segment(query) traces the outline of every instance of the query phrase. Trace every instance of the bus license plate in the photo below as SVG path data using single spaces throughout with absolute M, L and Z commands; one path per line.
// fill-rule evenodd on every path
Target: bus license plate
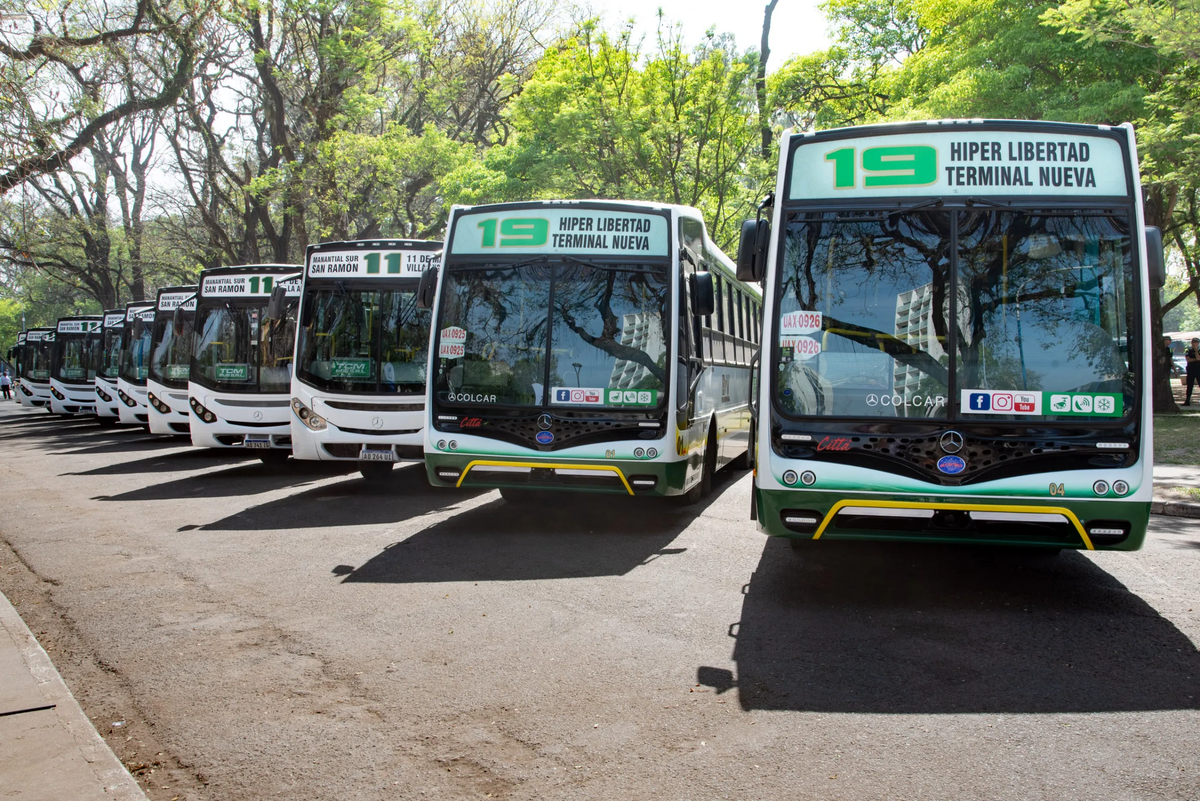
M 373 450 L 363 449 L 360 453 L 360 460 L 365 461 L 380 461 L 391 462 L 395 461 L 395 455 L 394 451 L 390 449 L 386 450 Z
M 243 442 L 243 447 L 255 449 L 271 449 L 271 441 L 269 437 L 257 437 L 245 436 Z

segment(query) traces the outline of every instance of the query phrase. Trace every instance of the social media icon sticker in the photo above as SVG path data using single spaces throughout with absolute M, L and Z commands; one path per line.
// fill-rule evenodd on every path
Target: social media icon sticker
M 1012 410 L 1013 406 L 1013 395 L 1006 393 L 996 393 L 991 396 L 991 401 L 993 410 L 999 412 L 1007 412 Z
M 1064 394 L 1053 394 L 1050 398 L 1050 407 L 1052 412 L 1067 412 L 1071 410 L 1071 396 Z
M 581 403 L 584 401 L 585 393 L 580 389 L 576 389 L 570 391 L 571 397 L 571 401 L 574 403 Z
M 980 411 L 988 411 L 991 407 L 992 396 L 988 393 L 971 393 L 969 397 L 969 407 L 971 411 L 979 412 Z
M 1018 394 L 1014 396 L 1014 411 L 1021 413 L 1036 413 L 1038 396 L 1029 394 Z
M 558 402 L 568 402 L 570 398 L 570 391 L 565 389 L 559 389 L 555 391 L 555 400 Z
M 1092 397 L 1088 395 L 1074 395 L 1071 400 L 1072 402 L 1072 411 L 1076 413 L 1091 413 L 1093 405 Z

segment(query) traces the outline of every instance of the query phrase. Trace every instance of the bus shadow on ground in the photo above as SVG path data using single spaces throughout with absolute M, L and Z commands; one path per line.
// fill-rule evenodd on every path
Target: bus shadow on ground
M 343 475 L 353 469 L 336 462 L 313 462 L 290 460 L 281 465 L 268 465 L 255 461 L 221 470 L 195 474 L 109 496 L 96 496 L 91 500 L 114 501 L 143 501 L 233 497 L 249 496 L 291 487 L 299 487 L 318 480 Z
M 220 520 L 193 528 L 218 531 L 255 531 L 269 529 L 292 529 L 357 526 L 394 523 L 441 511 L 479 495 L 480 491 L 453 491 L 431 487 L 427 481 L 423 462 L 396 468 L 386 480 L 376 482 L 353 478 L 317 487 L 240 511 Z M 338 473 L 357 472 L 356 463 L 344 463 Z
M 191 448 L 189 444 L 186 450 L 179 450 L 172 452 L 160 453 L 131 461 L 106 465 L 85 471 L 64 473 L 59 475 L 68 476 L 104 476 L 149 473 L 167 473 L 199 470 L 224 464 L 228 465 L 253 460 L 257 463 L 257 458 L 240 450 L 204 448 Z M 176 447 L 183 448 L 184 444 L 176 443 Z
M 389 547 L 359 567 L 338 566 L 333 569 L 347 583 L 417 583 L 538 580 L 623 575 L 651 560 L 685 551 L 667 546 L 680 534 L 694 515 L 692 510 L 672 506 L 661 499 L 572 494 L 560 502 L 545 505 L 508 503 L 500 498 L 456 515 Z
M 1200 709 L 1200 654 L 1186 635 L 1088 558 L 1069 551 L 1054 559 L 981 548 L 878 543 L 837 543 L 795 554 L 786 541 L 770 538 L 745 593 L 741 622 L 730 627 L 738 676 L 720 668 L 700 667 L 696 680 L 722 691 L 736 687 L 743 709 L 860 713 L 1043 713 Z

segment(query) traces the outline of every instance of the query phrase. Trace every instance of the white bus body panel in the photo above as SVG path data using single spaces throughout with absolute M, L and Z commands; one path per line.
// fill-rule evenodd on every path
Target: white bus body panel
M 119 418 L 120 414 L 119 409 L 120 404 L 116 382 L 98 376 L 95 380 L 96 398 L 96 413 L 97 417 L 114 418 Z M 109 400 L 105 399 L 101 392 L 108 396 Z
M 34 408 L 49 408 L 52 397 L 50 393 L 50 382 L 35 382 L 28 379 L 22 379 L 22 386 L 26 391 L 21 392 L 21 404 Z
M 51 411 L 56 414 L 94 414 L 97 400 L 94 384 L 71 384 L 60 382 L 52 378 L 50 383 L 51 389 L 63 395 L 67 400 L 60 400 L 51 392 L 50 403 Z
M 218 448 L 244 448 L 242 438 L 248 435 L 260 438 L 269 437 L 271 450 L 291 450 L 290 398 L 284 393 L 233 393 L 212 391 L 195 382 L 189 382 L 188 389 L 189 401 L 195 401 L 215 415 L 216 419 L 212 424 L 200 420 L 191 409 L 190 426 L 192 444 L 197 447 Z
M 135 385 L 122 378 L 118 378 L 117 385 L 118 393 L 123 393 L 135 403 L 130 407 L 118 394 L 118 409 L 120 423 L 128 425 L 146 425 L 148 421 L 148 404 L 146 398 L 147 388 Z
M 151 379 L 147 379 L 147 393 L 152 394 L 160 402 L 171 408 L 172 412 L 168 414 L 162 413 L 151 404 L 147 404 L 148 419 L 151 433 L 163 435 L 187 436 L 190 422 L 187 390 L 169 388 Z M 183 427 L 180 429 L 173 428 L 172 424 Z
M 372 450 L 393 450 L 397 462 L 421 461 L 423 457 L 403 456 L 404 450 L 397 451 L 395 446 L 421 449 L 424 443 L 425 395 L 393 396 L 330 393 L 310 387 L 292 375 L 292 395 L 327 423 L 326 429 L 314 431 L 300 421 L 294 412 L 289 410 L 293 457 L 297 459 L 331 461 L 358 461 L 358 451 L 364 446 Z M 360 410 L 330 407 L 329 402 L 363 406 L 398 406 L 415 407 L 410 411 Z M 372 434 L 360 433 L 374 430 L 407 432 L 399 434 Z M 350 455 L 350 446 L 358 446 L 355 453 Z

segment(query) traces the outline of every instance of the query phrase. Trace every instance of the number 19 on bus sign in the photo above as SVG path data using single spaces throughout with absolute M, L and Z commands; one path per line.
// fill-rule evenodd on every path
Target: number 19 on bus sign
M 860 166 L 865 174 L 863 185 L 867 188 L 930 185 L 937 181 L 937 152 L 934 147 L 923 145 L 877 147 L 864 149 L 859 160 L 857 149 L 852 147 L 838 149 L 827 154 L 824 159 L 834 165 L 834 189 L 855 189 L 857 184 L 857 170 Z
M 549 220 L 541 218 L 508 218 L 500 220 L 493 218 L 480 221 L 477 226 L 482 230 L 482 247 L 496 247 L 497 222 L 499 223 L 500 247 L 538 247 L 547 244 L 549 231 Z

